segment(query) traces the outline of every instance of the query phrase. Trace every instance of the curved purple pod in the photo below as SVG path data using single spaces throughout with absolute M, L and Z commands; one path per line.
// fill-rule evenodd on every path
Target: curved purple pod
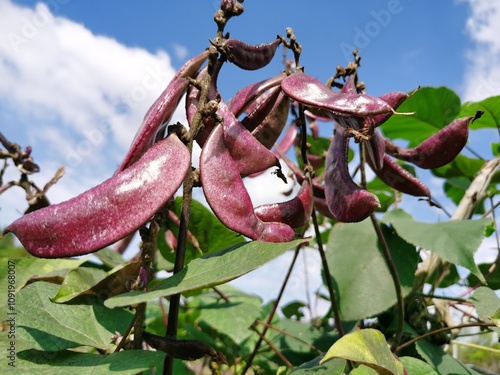
M 252 132 L 256 128 L 262 123 L 274 107 L 279 96 L 280 96 L 281 90 L 279 86 L 275 86 L 265 92 L 254 101 L 250 103 L 250 104 L 246 109 L 247 116 L 240 122 L 245 126 L 245 128 Z
M 365 117 L 385 113 L 393 112 L 392 108 L 385 101 L 372 96 L 360 94 L 335 92 L 322 83 L 318 80 L 301 72 L 297 72 L 287 77 L 282 81 L 281 86 L 284 92 L 293 99 L 306 105 L 323 109 L 330 111 L 335 116 L 349 115 L 359 117 Z
M 204 193 L 208 203 L 216 215 L 226 227 L 252 239 L 270 242 L 287 242 L 295 239 L 295 233 L 291 227 L 285 224 L 276 222 L 263 222 L 255 214 L 251 200 L 241 178 L 240 174 L 224 141 L 224 131 L 221 126 L 217 126 L 209 137 L 202 151 L 200 158 L 200 177 Z
M 19 218 L 5 229 L 4 233 L 11 232 L 16 235 L 28 252 L 37 257 L 47 258 L 68 257 L 91 253 L 111 244 L 136 230 L 153 216 L 174 194 L 181 184 L 190 166 L 190 155 L 188 150 L 174 133 L 154 145 L 133 165 L 97 186 L 70 200 L 44 208 Z
M 375 174 L 386 184 L 394 189 L 406 194 L 417 196 L 425 196 L 430 198 L 431 194 L 428 188 L 418 179 L 391 159 L 387 154 L 384 157 L 383 167 L 379 169 L 375 169 L 368 159 L 370 166 L 374 170 Z
M 384 94 L 378 97 L 380 99 L 384 101 L 395 110 L 410 96 L 403 92 L 389 92 L 391 93 Z M 387 121 L 393 114 L 392 112 L 387 113 L 376 115 L 371 118 L 371 122 L 373 122 L 374 126 L 377 127 L 381 125 Z
M 285 202 L 275 203 L 262 205 L 255 208 L 255 213 L 260 220 L 267 222 L 279 222 L 284 223 L 293 228 L 297 228 L 306 224 L 311 217 L 313 206 L 313 196 L 312 189 L 308 181 L 304 180 L 299 190 L 294 198 Z
M 376 195 L 366 190 L 359 187 L 352 179 L 348 170 L 348 153 L 349 137 L 342 126 L 336 126 L 336 131 L 327 153 L 325 176 L 325 196 L 327 204 L 335 220 L 342 222 L 355 222 L 362 221 L 378 208 L 380 207 L 380 203 Z
M 280 92 L 274 106 L 262 122 L 252 131 L 252 135 L 263 145 L 268 149 L 271 149 L 280 136 L 287 122 L 290 106 L 290 98 L 282 92 Z
M 471 120 L 478 118 L 470 116 L 457 119 L 448 125 L 444 127 L 436 133 L 422 142 L 421 144 L 414 148 L 402 148 L 387 140 L 385 142 L 387 153 L 399 159 L 410 162 L 423 169 L 432 169 L 437 168 L 449 163 L 459 154 L 466 144 L 468 139 L 468 126 Z
M 260 81 L 249 85 L 238 91 L 228 103 L 229 110 L 238 118 L 251 104 L 253 102 L 262 95 L 268 90 L 281 84 L 282 80 L 286 77 L 286 73 L 281 73 L 277 75 L 266 80 Z
M 368 141 L 365 141 L 366 155 L 371 164 L 376 170 L 380 170 L 383 166 L 385 151 L 385 139 L 378 129 L 374 129 L 374 132 Z
M 242 176 L 250 175 L 264 170 L 274 166 L 281 168 L 278 158 L 273 153 L 264 146 L 240 123 L 229 109 L 225 103 L 221 100 L 219 104 L 217 113 L 223 118 L 224 141 L 238 170 Z
M 244 70 L 257 70 L 262 68 L 269 64 L 276 52 L 277 48 L 281 43 L 281 39 L 277 38 L 272 42 L 266 44 L 254 45 L 250 45 L 236 39 L 228 39 L 219 50 L 228 60 Z
M 147 113 L 140 128 L 136 134 L 129 150 L 121 164 L 118 168 L 116 173 L 124 170 L 137 161 L 152 144 L 154 142 L 157 133 L 163 123 L 169 121 L 188 86 L 189 82 L 185 77 L 193 77 L 208 57 L 209 53 L 207 50 L 186 62 L 175 75 L 162 93 L 150 108 Z

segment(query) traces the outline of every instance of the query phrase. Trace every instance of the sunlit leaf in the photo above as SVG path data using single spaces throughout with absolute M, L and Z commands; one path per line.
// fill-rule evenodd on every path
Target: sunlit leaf
M 460 112 L 457 117 L 461 117 L 472 116 L 479 110 L 484 111 L 483 115 L 478 119 L 469 125 L 471 129 L 488 128 L 496 128 L 500 126 L 500 96 L 494 96 L 483 100 L 479 102 L 468 102 L 463 104 Z

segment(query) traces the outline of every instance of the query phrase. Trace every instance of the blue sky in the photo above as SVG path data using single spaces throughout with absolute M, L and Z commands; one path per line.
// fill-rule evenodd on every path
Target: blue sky
M 33 147 L 35 160 L 42 166 L 42 172 L 33 179 L 42 186 L 61 164 L 66 166 L 66 176 L 48 192 L 53 203 L 65 200 L 101 182 L 110 176 L 123 157 L 146 111 L 184 61 L 205 49 L 216 30 L 212 17 L 220 2 L 214 0 L 152 1 L 112 0 L 51 0 L 44 3 L 28 0 L 0 0 L 0 130 L 12 141 Z M 226 29 L 235 38 L 254 44 L 269 42 L 278 34 L 285 34 L 285 27 L 292 27 L 303 47 L 301 61 L 307 73 L 325 81 L 333 74 L 337 65 L 345 65 L 350 57 L 349 51 L 358 46 L 362 59 L 360 77 L 366 84 L 368 93 L 378 95 L 391 91 L 410 91 L 419 86 L 447 86 L 457 91 L 464 100 L 476 101 L 500 93 L 500 29 L 498 21 L 500 6 L 497 2 L 484 0 L 439 1 L 391 0 L 362 1 L 294 0 L 280 1 L 246 0 L 243 15 L 230 21 Z M 225 67 L 218 87 L 227 99 L 243 85 L 275 75 L 282 67 L 279 56 L 265 70 L 243 74 L 233 66 Z M 0 228 L 21 215 L 22 192 L 12 190 L 0 197 Z M 255 204 L 277 198 L 263 193 L 268 190 L 264 179 L 247 182 Z M 180 109 L 173 119 L 182 121 L 183 113 Z M 17 176 L 9 172 L 4 180 Z

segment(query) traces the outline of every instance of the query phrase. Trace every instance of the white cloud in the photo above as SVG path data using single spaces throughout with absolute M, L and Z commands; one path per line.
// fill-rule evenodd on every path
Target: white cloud
M 0 5 L 0 102 L 3 112 L 0 116 L 2 131 L 8 139 L 24 146 L 29 143 L 33 148 L 33 155 L 42 168 L 43 176 L 49 179 L 58 166 L 65 165 L 68 172 L 51 193 L 53 202 L 57 202 L 79 193 L 110 176 L 125 154 L 149 107 L 160 94 L 175 73 L 168 55 L 161 50 L 153 54 L 141 48 L 128 47 L 111 38 L 95 34 L 84 26 L 73 21 L 53 14 L 58 10 L 39 3 L 33 9 L 14 4 L 9 0 L 1 0 Z M 9 209 L 10 201 L 2 202 L 2 225 L 14 215 Z M 173 121 L 183 120 L 182 109 L 174 117 Z
M 462 94 L 462 98 L 467 101 L 479 101 L 490 96 L 500 95 L 500 37 L 500 24 L 498 20 L 500 16 L 500 2 L 493 0 L 463 0 L 469 4 L 470 12 L 466 25 L 468 34 L 473 43 L 473 48 L 467 51 L 466 55 L 468 62 L 464 79 Z

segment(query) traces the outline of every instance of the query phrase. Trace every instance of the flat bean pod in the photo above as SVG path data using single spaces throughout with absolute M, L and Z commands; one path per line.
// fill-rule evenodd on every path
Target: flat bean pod
M 394 162 L 388 155 L 384 155 L 383 167 L 380 169 L 375 169 L 372 165 L 368 159 L 368 161 L 377 176 L 387 185 L 403 193 L 415 196 L 425 196 L 430 198 L 431 196 L 429 189 L 418 179 L 402 167 Z
M 384 157 L 385 153 L 385 139 L 382 135 L 378 129 L 374 129 L 374 132 L 368 141 L 365 142 L 366 148 L 367 158 L 370 160 L 371 164 L 376 170 L 380 170 L 383 166 Z
M 268 149 L 271 149 L 281 134 L 287 122 L 290 106 L 290 99 L 282 92 L 280 92 L 274 106 L 262 122 L 252 131 L 252 135 L 263 145 Z
M 291 227 L 285 224 L 276 222 L 263 222 L 255 214 L 251 200 L 241 178 L 240 174 L 224 141 L 224 132 L 222 126 L 217 126 L 211 134 L 202 150 L 200 161 L 200 177 L 206 199 L 215 214 L 226 227 L 252 239 L 268 242 L 288 242 L 295 238 L 295 233 Z
M 359 187 L 352 179 L 348 170 L 348 153 L 349 137 L 343 127 L 337 125 L 335 134 L 327 152 L 325 178 L 325 196 L 328 207 L 335 220 L 342 222 L 357 222 L 365 219 L 380 206 L 377 196 L 370 192 Z
M 316 79 L 301 72 L 297 72 L 287 77 L 282 81 L 281 86 L 284 92 L 293 99 L 306 105 L 330 111 L 335 115 L 350 115 L 358 117 L 365 117 L 383 113 L 387 113 L 392 112 L 392 108 L 384 101 L 372 96 L 359 94 L 335 92 Z
M 245 127 L 247 129 L 252 132 L 256 128 L 262 123 L 271 111 L 275 106 L 277 100 L 280 95 L 281 91 L 279 86 L 275 86 L 270 89 L 263 94 L 248 106 L 246 110 L 247 114 L 245 118 L 241 122 Z
M 148 111 L 141 126 L 136 134 L 131 146 L 123 161 L 117 169 L 117 173 L 127 168 L 139 159 L 155 140 L 157 132 L 163 123 L 169 121 L 188 86 L 189 82 L 185 77 L 193 77 L 208 57 L 208 50 L 191 59 L 184 64 L 167 86 L 160 96 L 154 103 Z
M 190 156 L 188 150 L 174 133 L 152 147 L 133 165 L 97 186 L 70 200 L 41 209 L 21 217 L 6 228 L 4 232 L 11 232 L 16 235 L 26 249 L 34 256 L 45 258 L 70 257 L 85 254 L 96 251 L 117 241 L 137 229 L 152 217 L 174 194 L 181 184 L 190 166 Z
M 305 225 L 311 217 L 313 206 L 313 198 L 312 189 L 308 181 L 304 180 L 296 196 L 291 200 L 284 202 L 262 205 L 255 208 L 255 213 L 260 220 L 267 222 L 279 222 L 284 223 L 293 228 L 296 228 Z
M 423 169 L 432 169 L 440 167 L 452 161 L 461 151 L 466 144 L 468 139 L 468 126 L 470 121 L 480 116 L 480 114 L 473 117 L 466 117 L 457 119 L 437 132 L 437 133 L 428 138 L 415 148 L 401 148 L 386 139 L 386 147 L 389 154 L 399 159 L 407 161 L 412 163 Z
M 273 42 L 265 44 L 255 45 L 250 45 L 236 39 L 228 39 L 220 49 L 220 51 L 227 59 L 229 61 L 241 68 L 247 70 L 257 70 L 262 68 L 269 64 L 276 52 L 277 48 L 281 43 L 281 39 L 276 38 Z

